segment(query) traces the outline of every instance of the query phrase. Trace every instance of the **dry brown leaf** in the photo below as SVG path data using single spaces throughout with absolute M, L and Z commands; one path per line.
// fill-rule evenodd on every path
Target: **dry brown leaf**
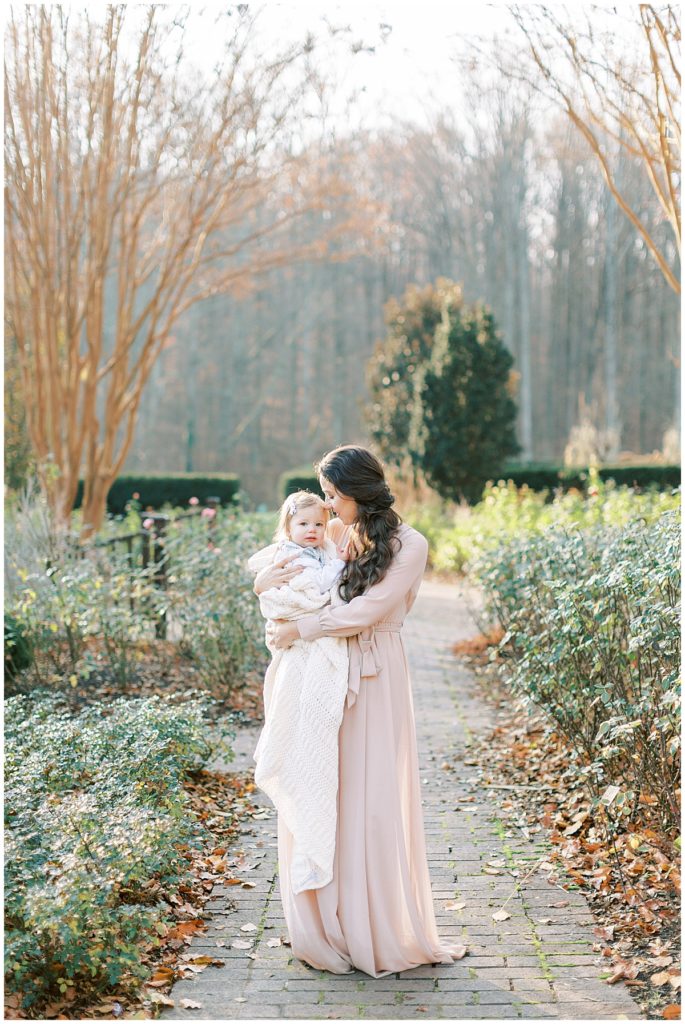
M 154 991 L 144 993 L 147 999 L 154 1003 L 170 1007 L 175 1007 L 175 1001 L 162 993 Z
M 669 981 L 670 977 L 669 973 L 666 971 L 662 971 L 651 976 L 650 980 L 652 985 L 659 986 L 666 984 Z
M 445 909 L 459 911 L 465 908 L 466 904 L 465 902 L 451 900 L 446 903 Z
M 251 922 L 246 924 L 242 925 L 240 930 L 244 932 L 251 932 L 257 930 L 257 926 Z
M 681 1007 L 676 1004 L 669 1004 L 663 1009 L 662 1014 L 663 1018 L 671 1020 L 674 1019 L 680 1019 L 681 1015 Z
M 496 921 L 501 922 L 510 919 L 511 915 L 505 910 L 502 909 L 492 914 L 492 919 Z
M 199 1002 L 193 1000 L 189 998 L 181 998 L 179 1006 L 186 1009 L 195 1009 L 202 1008 L 203 1004 Z

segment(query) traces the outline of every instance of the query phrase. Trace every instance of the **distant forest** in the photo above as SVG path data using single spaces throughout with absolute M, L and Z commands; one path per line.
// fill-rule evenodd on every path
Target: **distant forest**
M 478 98 L 479 122 L 461 124 L 458 112 L 444 113 L 428 128 L 400 124 L 392 135 L 361 134 L 327 146 L 326 161 L 354 180 L 361 205 L 369 208 L 368 226 L 317 258 L 308 257 L 268 273 L 249 294 L 215 296 L 193 307 L 177 325 L 153 371 L 142 401 L 134 446 L 126 464 L 127 471 L 223 471 L 237 473 L 252 502 L 274 504 L 279 473 L 311 462 L 335 443 L 368 440 L 364 419 L 366 363 L 384 334 L 383 305 L 411 283 L 426 284 L 442 276 L 463 283 L 466 302 L 484 301 L 492 310 L 518 372 L 519 438 L 525 459 L 559 459 L 584 407 L 597 427 L 615 429 L 620 450 L 646 454 L 662 447 L 664 432 L 679 422 L 679 302 L 629 221 L 616 206 L 585 143 L 559 113 L 542 122 L 504 86 Z M 668 231 L 643 173 L 624 156 L 618 174 L 626 195 L 668 252 Z M 334 194 L 322 209 L 292 222 L 293 243 L 305 247 L 339 216 Z

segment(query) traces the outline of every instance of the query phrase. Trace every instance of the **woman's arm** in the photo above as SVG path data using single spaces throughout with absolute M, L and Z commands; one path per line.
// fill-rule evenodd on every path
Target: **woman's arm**
M 395 555 L 384 578 L 372 586 L 363 594 L 354 598 L 347 604 L 326 607 L 320 611 L 295 620 L 292 624 L 297 626 L 300 638 L 310 640 L 323 636 L 333 636 L 344 637 L 354 635 L 384 619 L 410 589 L 425 568 L 428 551 L 427 540 L 415 530 L 403 536 L 401 550 Z

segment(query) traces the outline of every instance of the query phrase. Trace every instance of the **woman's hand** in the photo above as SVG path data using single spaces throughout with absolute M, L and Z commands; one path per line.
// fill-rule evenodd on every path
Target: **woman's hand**
M 277 649 L 288 649 L 296 639 L 300 638 L 299 631 L 295 622 L 287 620 L 275 620 L 268 626 L 268 634 L 270 645 Z
M 284 557 L 270 566 L 265 567 L 256 575 L 253 590 L 257 595 L 273 587 L 277 588 L 284 585 L 305 569 L 302 565 L 289 565 L 298 555 L 294 553 Z

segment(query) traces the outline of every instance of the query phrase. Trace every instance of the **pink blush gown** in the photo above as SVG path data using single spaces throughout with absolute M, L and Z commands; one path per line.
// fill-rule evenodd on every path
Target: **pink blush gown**
M 418 591 L 428 557 L 425 537 L 404 523 L 398 533 L 402 545 L 384 578 L 362 595 L 342 606 L 330 607 L 297 620 L 301 637 L 308 640 L 325 635 L 349 638 L 350 666 L 347 697 L 339 737 L 339 774 L 336 841 L 332 881 L 324 887 L 294 894 L 289 883 L 293 838 L 279 817 L 278 823 L 279 884 L 293 954 L 313 967 L 341 975 L 358 969 L 375 978 L 428 963 L 450 963 L 466 954 L 464 947 L 444 944 L 438 937 L 426 853 L 411 685 L 400 629 Z M 333 522 L 331 534 L 339 543 L 340 524 Z

